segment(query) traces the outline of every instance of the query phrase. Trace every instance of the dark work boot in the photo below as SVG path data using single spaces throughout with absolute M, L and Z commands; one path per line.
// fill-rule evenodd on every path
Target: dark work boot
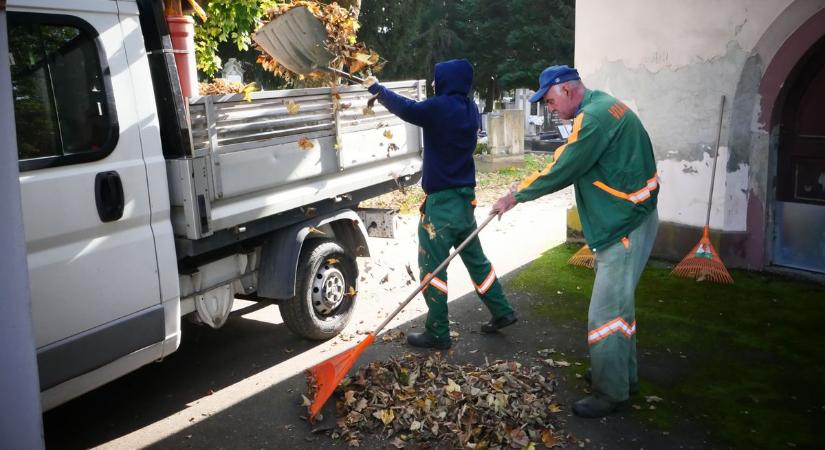
M 511 313 L 495 318 L 491 319 L 488 323 L 483 324 L 481 327 L 481 332 L 487 334 L 496 332 L 500 329 L 516 323 L 518 320 L 515 313 Z
M 412 333 L 408 334 L 407 339 L 408 344 L 415 347 L 426 348 L 432 348 L 442 350 L 446 350 L 450 348 L 452 343 L 450 339 L 444 340 L 438 340 L 427 332 L 420 333 Z
M 588 396 L 576 402 L 573 406 L 573 411 L 577 416 L 585 418 L 600 418 L 608 415 L 623 408 L 628 402 L 614 402 L 594 396 Z
M 636 382 L 630 383 L 629 388 L 629 395 L 632 396 L 638 394 L 640 389 L 638 381 Z M 592 369 L 588 368 L 585 373 L 583 377 L 588 383 L 592 385 Z

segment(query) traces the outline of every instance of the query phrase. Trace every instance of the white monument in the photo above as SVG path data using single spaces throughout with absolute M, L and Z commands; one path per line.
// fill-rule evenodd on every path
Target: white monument
M 239 83 L 243 84 L 243 68 L 241 62 L 234 58 L 229 58 L 223 66 L 223 78 L 229 82 Z

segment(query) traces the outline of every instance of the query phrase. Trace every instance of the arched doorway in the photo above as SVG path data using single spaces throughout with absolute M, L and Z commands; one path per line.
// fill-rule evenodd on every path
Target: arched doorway
M 825 273 L 825 39 L 820 39 L 799 61 L 785 82 L 784 100 L 781 104 L 775 185 L 773 264 L 816 272 Z

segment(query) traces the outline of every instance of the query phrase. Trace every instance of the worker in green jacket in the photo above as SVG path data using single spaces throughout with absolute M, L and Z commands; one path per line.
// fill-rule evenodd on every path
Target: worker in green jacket
M 547 67 L 539 76 L 540 87 L 530 102 L 545 100 L 548 110 L 557 112 L 562 119 L 573 119 L 572 129 L 566 143 L 555 151 L 554 160 L 543 169 L 518 183 L 494 205 L 492 212 L 500 216 L 520 202 L 530 201 L 574 184 L 577 206 L 586 240 L 596 257 L 596 275 L 588 315 L 588 341 L 591 359 L 590 379 L 592 384 L 592 395 L 576 402 L 572 410 L 581 417 L 602 417 L 618 409 L 638 388 L 636 352 L 635 288 L 652 249 L 658 227 L 657 202 L 659 183 L 651 141 L 637 115 L 619 100 L 601 91 L 586 89 L 574 68 L 564 65 Z

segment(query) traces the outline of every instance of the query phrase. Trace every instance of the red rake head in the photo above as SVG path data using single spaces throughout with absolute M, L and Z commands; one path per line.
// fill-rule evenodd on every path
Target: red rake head
M 674 276 L 702 281 L 710 281 L 722 284 L 733 284 L 734 281 L 719 257 L 718 253 L 710 241 L 708 228 L 705 227 L 702 237 L 699 242 L 671 272 Z
M 349 370 L 360 355 L 368 346 L 374 342 L 375 335 L 371 332 L 364 340 L 355 347 L 324 361 L 309 369 L 307 375 L 315 380 L 316 386 L 315 394 L 309 409 L 310 417 L 310 422 L 315 418 L 340 382 L 346 375 Z

